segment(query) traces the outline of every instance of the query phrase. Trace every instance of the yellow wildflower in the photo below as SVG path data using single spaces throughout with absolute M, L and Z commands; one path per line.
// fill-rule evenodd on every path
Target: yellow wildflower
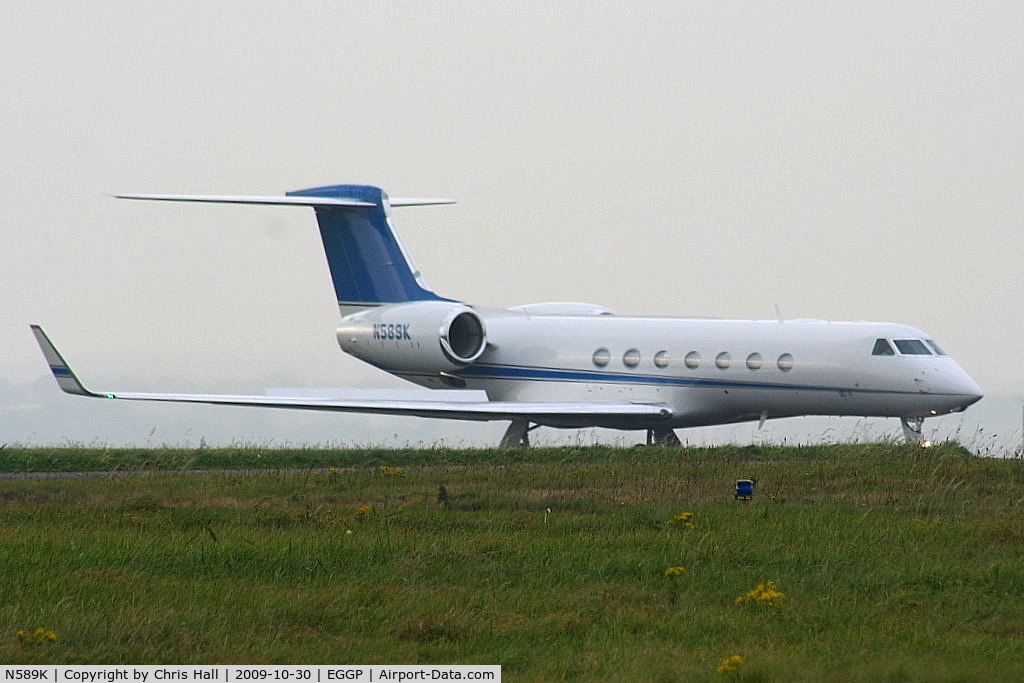
M 681 566 L 671 566 L 666 568 L 664 572 L 664 576 L 678 576 L 682 575 L 685 571 L 685 567 Z
M 736 599 L 736 604 L 748 603 L 752 603 L 769 607 L 776 607 L 781 606 L 785 598 L 785 594 L 778 590 L 774 581 L 766 581 L 768 582 L 759 584 L 753 589 Z
M 399 476 L 404 477 L 408 475 L 403 469 L 399 468 L 391 467 L 386 465 L 382 465 L 378 467 L 378 471 L 385 475 L 394 476 Z
M 732 655 L 723 660 L 716 670 L 720 674 L 724 674 L 736 671 L 742 663 L 742 657 L 739 655 Z
M 40 627 L 31 633 L 24 630 L 18 630 L 15 635 L 21 643 L 40 643 L 48 641 L 56 640 L 57 636 L 55 632 Z
M 690 521 L 694 514 L 691 512 L 683 512 L 674 516 L 668 523 L 671 524 L 679 524 L 687 528 L 694 528 L 694 523 Z
M 373 510 L 369 505 L 364 505 L 359 507 L 355 518 L 360 520 L 367 518 L 373 514 Z

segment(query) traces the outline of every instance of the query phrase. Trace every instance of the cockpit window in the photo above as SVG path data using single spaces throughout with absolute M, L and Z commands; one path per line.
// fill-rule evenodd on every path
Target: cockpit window
M 891 356 L 895 355 L 894 350 L 886 339 L 879 338 L 876 341 L 873 348 L 872 355 L 877 356 Z
M 943 356 L 947 355 L 937 344 L 934 339 L 928 339 L 924 342 L 938 355 Z
M 932 353 L 926 345 L 921 340 L 915 339 L 906 339 L 902 340 L 894 340 L 895 345 L 901 354 L 906 355 L 932 355 Z

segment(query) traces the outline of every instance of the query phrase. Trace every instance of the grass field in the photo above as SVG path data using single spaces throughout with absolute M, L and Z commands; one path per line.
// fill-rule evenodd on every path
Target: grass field
M 533 449 L 528 451 L 115 451 L 100 449 L 1 450 L 0 470 L 102 469 L 112 474 L 98 477 L 0 480 L 0 663 L 499 663 L 507 680 L 1024 680 L 1024 462 L 976 458 L 952 443 L 928 449 L 883 444 L 783 447 Z M 731 499 L 735 479 L 748 477 L 758 482 L 753 502 L 744 505 Z

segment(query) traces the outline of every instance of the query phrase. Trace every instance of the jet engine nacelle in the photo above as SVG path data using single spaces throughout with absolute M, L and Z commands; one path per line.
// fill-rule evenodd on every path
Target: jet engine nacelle
M 419 301 L 384 305 L 345 317 L 337 332 L 338 341 L 344 351 L 362 360 L 387 370 L 437 373 L 462 368 L 474 362 L 486 348 L 486 336 L 484 323 L 478 314 L 466 305 L 443 301 Z

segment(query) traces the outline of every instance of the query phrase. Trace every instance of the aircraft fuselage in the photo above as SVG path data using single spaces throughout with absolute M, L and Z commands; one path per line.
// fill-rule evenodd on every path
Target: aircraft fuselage
M 439 365 L 434 358 L 425 361 L 413 351 L 419 344 L 437 343 L 438 331 L 434 319 L 422 321 L 423 330 L 407 317 L 408 305 L 383 306 L 344 319 L 351 324 L 337 330 L 343 350 L 405 379 L 429 388 L 483 389 L 492 401 L 626 402 L 664 404 L 672 408 L 671 428 L 687 427 L 804 415 L 926 417 L 961 411 L 980 398 L 982 392 L 972 379 L 924 333 L 910 326 L 886 323 L 805 321 L 767 321 L 603 315 L 534 315 L 517 309 L 476 309 L 487 343 L 472 363 Z M 353 344 L 352 329 L 377 324 L 377 335 Z M 585 426 L 568 418 L 538 421 L 549 426 Z M 892 355 L 872 354 L 879 338 L 889 344 Z M 911 340 L 913 353 L 902 353 L 894 343 Z M 597 426 L 625 427 L 611 415 Z M 399 360 L 405 356 L 419 360 L 404 364 Z M 637 420 L 631 419 L 627 426 L 637 429 Z

